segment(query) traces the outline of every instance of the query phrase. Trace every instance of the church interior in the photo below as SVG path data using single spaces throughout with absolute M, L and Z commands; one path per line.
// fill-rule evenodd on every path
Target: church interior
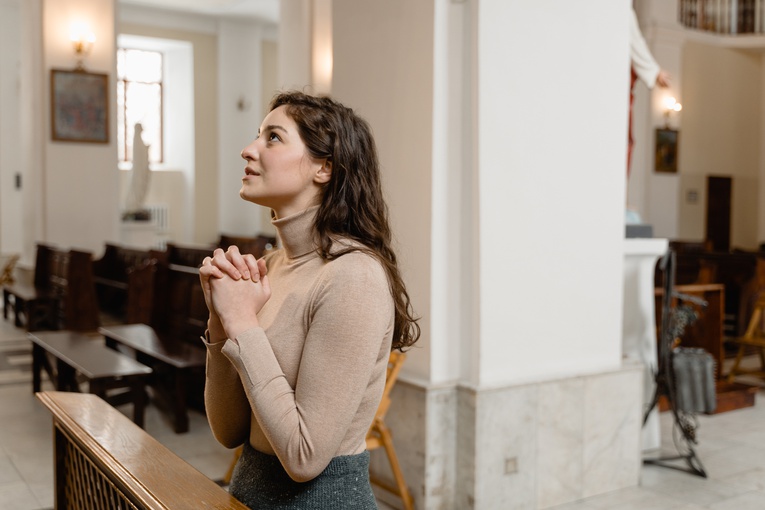
M 226 492 L 237 454 L 215 441 L 203 410 L 207 308 L 199 284 L 199 265 L 217 247 L 235 246 L 258 257 L 281 246 L 268 209 L 241 201 L 242 149 L 252 141 L 275 93 L 292 89 L 339 98 L 370 123 L 377 143 L 395 246 L 423 336 L 402 358 L 391 356 L 385 398 L 367 438 L 374 491 L 380 509 L 741 510 L 765 508 L 765 322 L 765 0 L 195 0 L 0 0 L 0 281 L 4 290 L 0 326 L 0 510 L 46 510 L 54 508 L 245 508 Z M 635 67 L 633 13 L 647 52 L 669 79 L 629 80 Z

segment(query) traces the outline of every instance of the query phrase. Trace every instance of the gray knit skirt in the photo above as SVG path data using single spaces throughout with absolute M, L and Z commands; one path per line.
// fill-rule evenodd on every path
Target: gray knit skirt
M 319 476 L 307 482 L 296 482 L 289 477 L 277 457 L 259 452 L 245 441 L 242 454 L 233 472 L 229 492 L 237 499 L 252 509 L 317 510 L 377 510 L 377 505 L 369 480 L 369 451 L 354 455 L 334 457 Z

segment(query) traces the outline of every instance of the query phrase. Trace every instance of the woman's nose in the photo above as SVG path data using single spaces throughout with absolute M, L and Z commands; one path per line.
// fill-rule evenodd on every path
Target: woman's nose
M 257 159 L 258 152 L 256 146 L 257 140 L 255 140 L 252 142 L 241 151 L 240 155 L 244 160 L 253 159 Z

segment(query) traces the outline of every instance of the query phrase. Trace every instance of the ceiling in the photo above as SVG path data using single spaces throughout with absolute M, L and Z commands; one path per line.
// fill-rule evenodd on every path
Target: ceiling
M 122 4 L 127 4 L 204 14 L 224 16 L 257 18 L 276 23 L 279 18 L 279 0 L 117 0 Z

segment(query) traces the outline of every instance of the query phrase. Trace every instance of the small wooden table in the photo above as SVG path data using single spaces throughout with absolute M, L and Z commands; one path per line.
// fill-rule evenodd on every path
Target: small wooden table
M 3 285 L 3 316 L 6 320 L 10 309 L 14 315 L 14 325 L 18 328 L 24 328 L 28 331 L 47 329 L 57 329 L 58 323 L 57 311 L 60 297 L 56 295 L 51 291 L 38 289 L 32 285 L 21 283 Z
M 130 402 L 134 405 L 134 423 L 143 428 L 145 404 L 145 385 L 147 378 L 152 372 L 151 368 L 107 347 L 103 342 L 101 335 L 88 334 L 69 331 L 27 333 L 33 344 L 33 390 L 36 394 L 41 388 L 41 370 L 45 370 L 58 391 L 80 391 L 77 381 L 77 373 L 89 382 L 89 392 L 100 397 L 114 405 Z M 106 396 L 107 389 L 128 388 L 127 392 L 112 396 Z M 56 370 L 50 365 L 46 353 L 51 354 L 56 360 Z
M 720 379 L 724 359 L 723 333 L 725 293 L 723 284 L 695 284 L 691 285 L 678 285 L 673 289 L 680 293 L 700 298 L 707 302 L 707 306 L 702 308 L 695 304 L 691 305 L 699 315 L 698 321 L 688 326 L 681 339 L 681 345 L 687 347 L 698 347 L 703 348 L 711 354 L 715 361 L 715 378 Z M 662 311 L 663 289 L 655 289 L 656 301 L 656 328 L 660 328 Z
M 173 408 L 174 422 L 174 429 L 176 433 L 188 432 L 189 424 L 186 394 L 191 371 L 195 369 L 204 369 L 206 362 L 206 351 L 201 344 L 197 347 L 188 342 L 162 335 L 158 335 L 153 328 L 145 324 L 129 324 L 98 328 L 100 333 L 106 338 L 106 344 L 116 350 L 118 343 L 135 351 L 137 359 L 151 366 L 162 365 L 162 368 L 171 370 L 173 382 L 169 399 Z M 158 390 L 162 391 L 166 389 L 159 385 Z

